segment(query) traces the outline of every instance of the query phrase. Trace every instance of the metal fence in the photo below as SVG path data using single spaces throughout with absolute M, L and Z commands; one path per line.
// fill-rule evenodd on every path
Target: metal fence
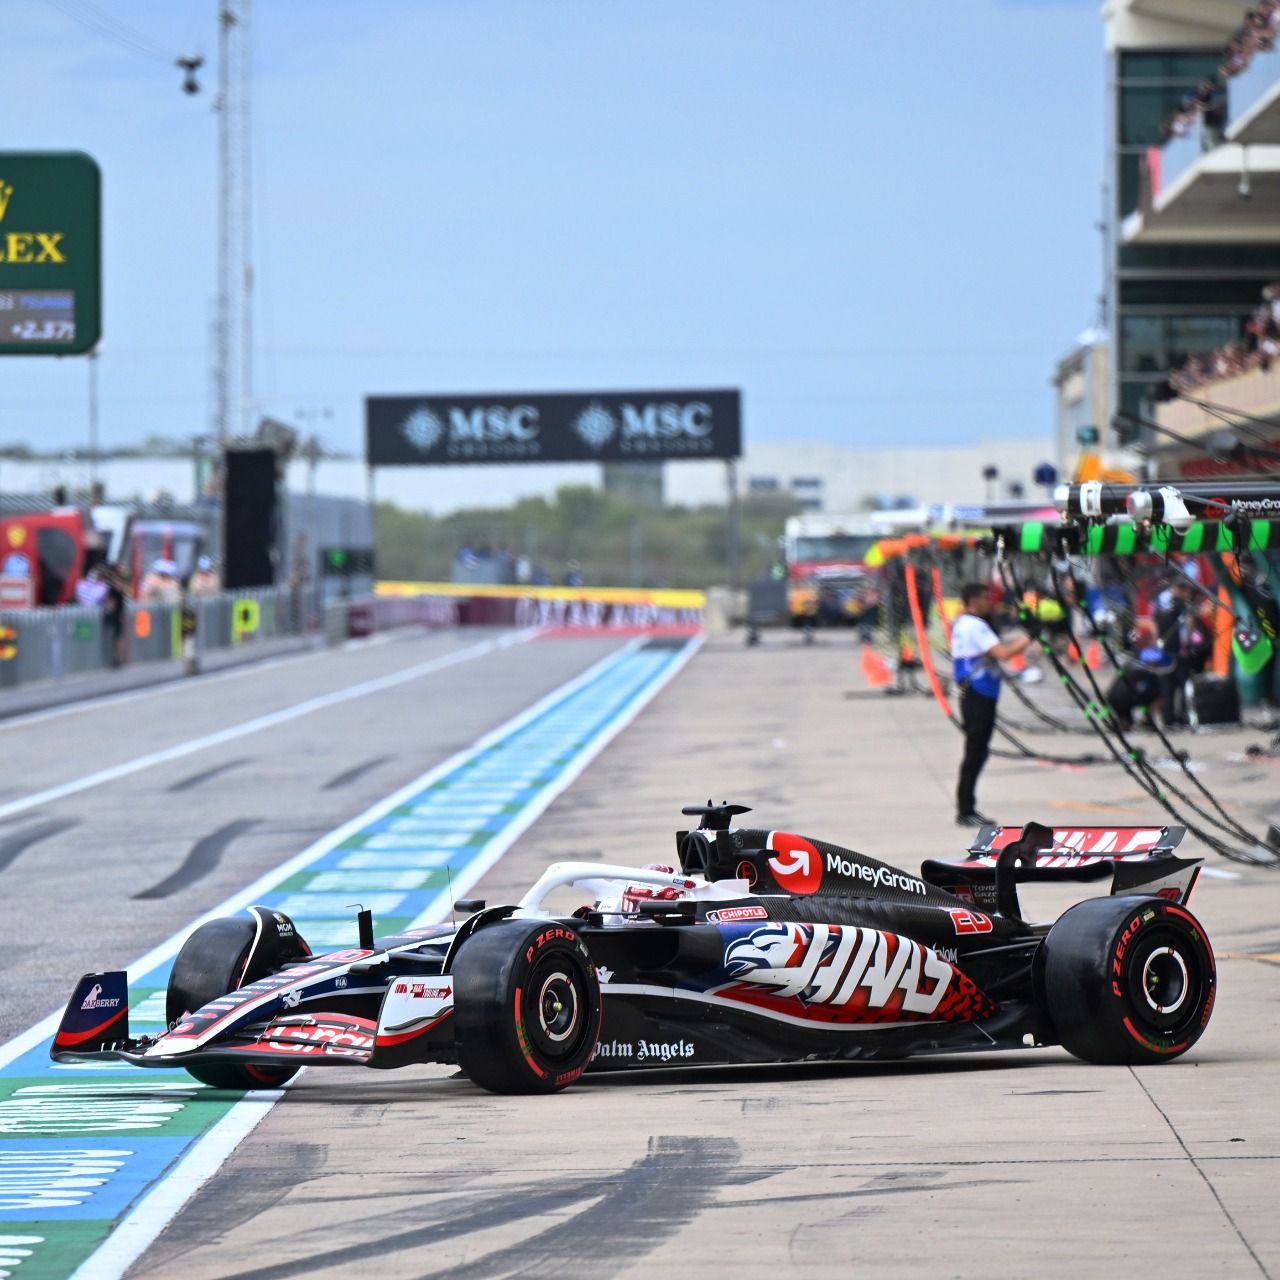
M 0 666 L 0 687 L 69 676 L 125 663 L 132 664 L 178 658 L 190 650 L 197 654 L 255 643 L 261 640 L 318 631 L 325 623 L 316 590 L 279 588 L 192 598 L 187 603 L 126 601 L 119 639 L 100 608 L 76 606 L 0 611 L 0 626 L 13 634 L 0 634 Z M 183 645 L 189 635 L 193 648 Z
M 185 604 L 126 601 L 119 642 L 99 608 L 72 606 L 0 611 L 0 688 L 44 680 L 55 680 L 116 665 L 147 663 L 251 645 L 275 638 L 312 635 L 328 644 L 403 626 L 452 627 L 463 621 L 457 599 L 429 596 L 406 598 L 368 596 L 325 601 L 319 587 L 312 585 L 297 590 L 285 587 L 190 598 Z

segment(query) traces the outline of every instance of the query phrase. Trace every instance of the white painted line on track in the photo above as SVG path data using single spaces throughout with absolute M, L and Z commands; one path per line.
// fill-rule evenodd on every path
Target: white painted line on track
M 659 679 L 643 687 L 609 724 L 603 728 L 556 780 L 542 791 L 530 804 L 489 843 L 482 856 L 472 861 L 451 884 L 449 896 L 454 899 L 464 895 L 488 871 L 564 790 L 568 788 L 615 737 L 633 721 L 650 701 L 682 670 L 704 643 L 704 637 L 700 635 L 685 646 L 679 657 L 667 668 Z M 440 914 L 438 903 L 414 921 L 412 928 L 431 922 L 428 917 Z
M 0 820 L 104 784 L 291 721 L 321 710 L 390 689 L 447 668 L 526 641 L 537 633 L 527 629 L 464 648 L 393 673 L 308 699 L 293 705 L 134 759 L 0 805 Z
M 72 1276 L 72 1280 L 109 1280 L 122 1276 L 167 1227 L 190 1198 L 215 1172 L 284 1094 L 286 1088 L 247 1093 L 208 1134 L 198 1140 L 166 1178 L 146 1194 Z M 345 839 L 469 760 L 473 759 L 600 676 L 641 647 L 642 639 L 631 641 L 471 745 L 376 804 L 201 917 L 127 968 L 144 973 L 173 956 L 191 931 L 201 923 L 249 905 L 263 891 L 341 844 Z M 500 836 L 484 852 L 481 872 L 467 876 L 467 884 L 474 883 L 533 821 L 684 667 L 703 642 L 697 636 L 656 679 L 643 686 L 589 742 L 573 765 L 517 818 L 510 840 Z M 57 1029 L 61 1009 L 0 1049 L 0 1067 L 39 1044 Z M 454 882 L 449 899 L 461 891 L 461 881 Z M 432 912 L 442 916 L 439 899 Z
M 13 728 L 20 728 L 107 706 L 116 706 L 185 689 L 200 689 L 212 684 L 272 669 L 285 663 L 317 658 L 334 651 L 330 649 L 299 649 L 272 657 L 243 663 L 202 674 L 197 677 L 175 676 L 137 687 L 74 699 L 63 704 L 0 718 L 0 732 Z
M 476 741 L 376 803 L 275 868 L 269 870 L 250 885 L 204 913 L 126 967 L 128 972 L 146 973 L 174 956 L 187 936 L 204 922 L 244 909 L 295 872 L 306 867 L 375 820 L 425 789 L 437 780 L 515 731 L 553 705 L 600 675 L 637 648 L 640 642 L 635 640 L 603 658 L 586 671 Z M 0 1046 L 0 1068 L 54 1035 L 64 1012 L 60 1006 L 39 1023 Z
M 188 1201 L 218 1170 L 238 1146 L 266 1116 L 283 1094 L 283 1088 L 249 1093 L 227 1113 L 122 1221 L 72 1275 L 71 1280 L 102 1280 L 123 1275 Z
M 191 677 L 175 675 L 142 686 L 75 699 L 64 704 L 0 718 L 0 731 L 29 726 L 106 706 L 117 706 L 150 697 L 186 690 L 200 690 L 213 684 L 271 670 L 284 664 L 319 658 L 337 652 L 357 651 L 406 638 L 406 631 L 419 629 L 394 628 L 371 637 L 348 640 L 336 647 L 298 648 L 260 659 L 253 659 Z

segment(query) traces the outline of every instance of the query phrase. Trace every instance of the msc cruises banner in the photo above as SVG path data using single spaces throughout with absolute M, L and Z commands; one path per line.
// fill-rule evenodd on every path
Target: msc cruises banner
M 378 396 L 366 397 L 366 451 L 369 466 L 539 462 L 736 458 L 741 453 L 741 415 L 739 390 L 701 390 L 535 394 Z

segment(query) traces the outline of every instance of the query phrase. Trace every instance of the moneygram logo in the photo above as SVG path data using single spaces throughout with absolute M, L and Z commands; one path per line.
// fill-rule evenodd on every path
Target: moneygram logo
M 823 874 L 822 859 L 814 845 L 803 837 L 783 832 L 772 832 L 768 841 L 768 848 L 776 855 L 768 860 L 768 865 L 779 885 L 785 892 L 793 894 L 810 894 L 816 891 L 821 883 Z

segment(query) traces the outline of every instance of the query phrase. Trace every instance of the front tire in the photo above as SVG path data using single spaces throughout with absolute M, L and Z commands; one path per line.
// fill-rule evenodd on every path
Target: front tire
M 1201 924 L 1181 906 L 1157 897 L 1094 898 L 1071 907 L 1052 927 L 1044 943 L 1044 991 L 1048 1015 L 1062 1045 L 1075 1056 L 1094 1063 L 1139 1064 L 1170 1061 L 1194 1046 L 1210 1020 L 1216 993 L 1216 967 L 1213 952 Z
M 188 1013 L 265 975 L 245 969 L 257 932 L 257 921 L 251 916 L 217 918 L 200 926 L 186 940 L 174 962 L 166 995 L 166 1018 L 170 1027 Z M 186 1065 L 185 1070 L 197 1080 L 213 1088 L 231 1090 L 248 1090 L 280 1087 L 296 1074 L 300 1066 L 265 1066 L 254 1064 L 224 1063 Z
M 490 1091 L 507 1094 L 551 1093 L 564 1088 L 581 1076 L 596 1047 L 600 1029 L 601 995 L 595 968 L 580 936 L 572 927 L 560 923 L 507 920 L 479 929 L 460 949 L 453 966 L 455 1034 L 460 1068 L 473 1082 Z

